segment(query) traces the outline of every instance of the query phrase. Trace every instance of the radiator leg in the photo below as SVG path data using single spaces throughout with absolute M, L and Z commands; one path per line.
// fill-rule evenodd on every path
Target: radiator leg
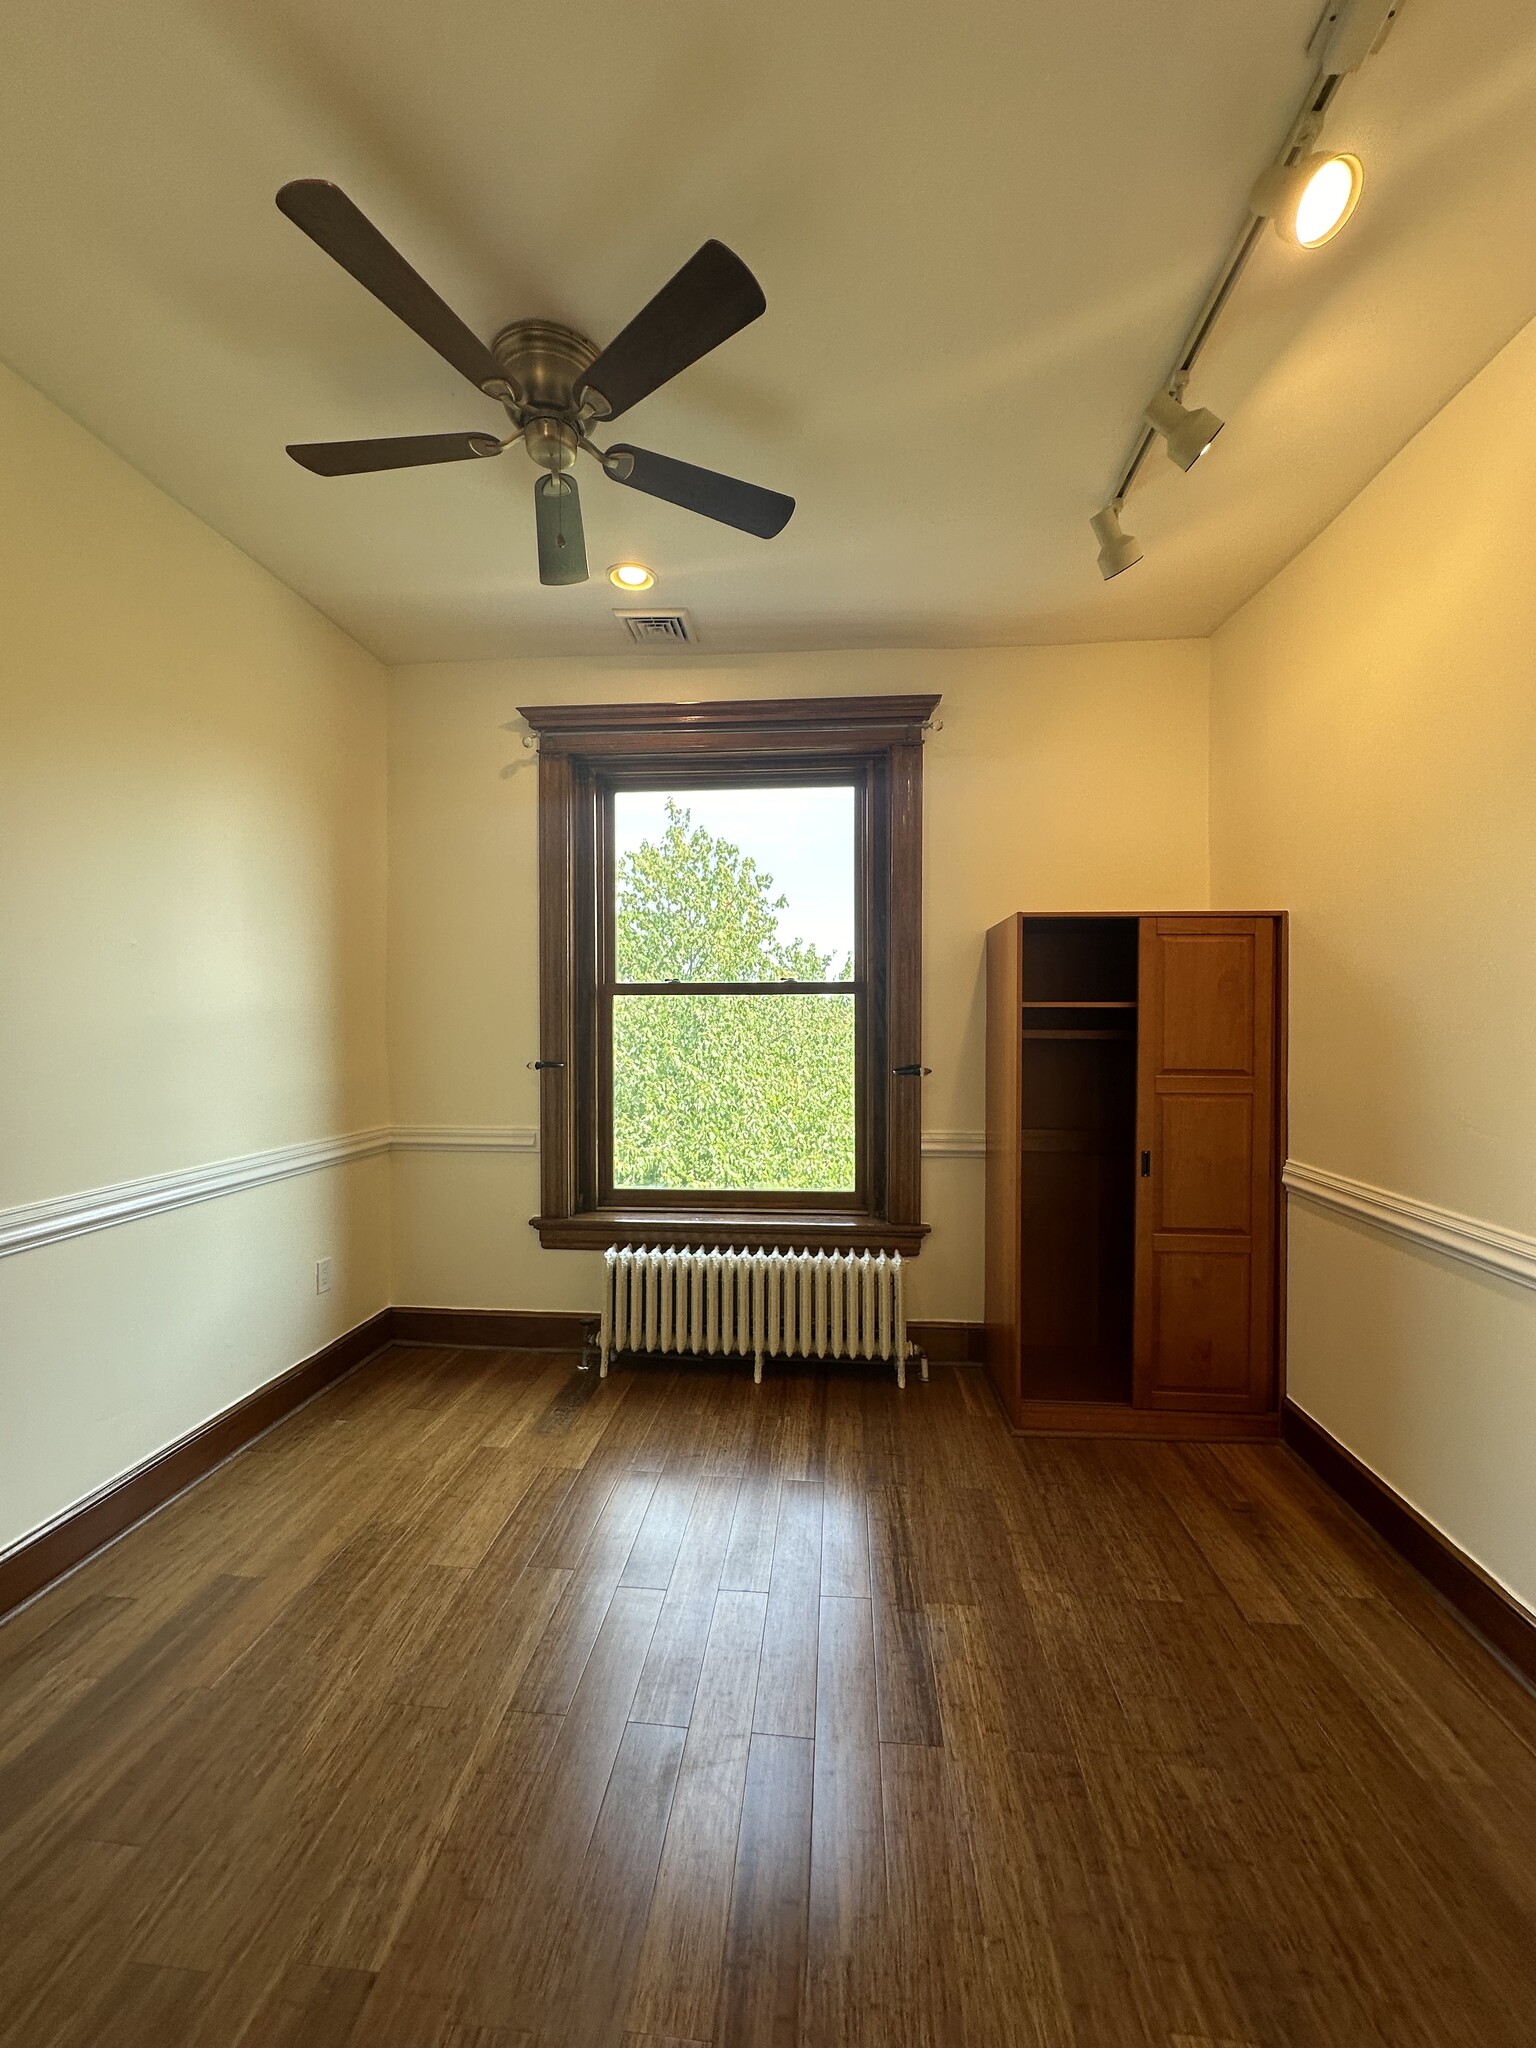
M 609 1372 L 610 1355 L 608 1347 L 604 1346 L 601 1352 L 599 1374 L 600 1378 L 607 1379 Z
M 906 1383 L 906 1362 L 904 1353 L 898 1352 L 896 1359 L 897 1384 L 899 1389 L 905 1389 Z
M 762 1384 L 763 1354 L 759 1349 L 754 1355 L 754 1384 Z

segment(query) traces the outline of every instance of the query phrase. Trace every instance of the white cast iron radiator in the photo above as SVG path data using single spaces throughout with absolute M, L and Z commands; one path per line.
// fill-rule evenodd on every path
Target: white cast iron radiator
M 599 1339 L 601 1376 L 606 1376 L 612 1355 L 619 1351 L 752 1355 L 755 1381 L 761 1382 L 764 1356 L 890 1359 L 904 1388 L 908 1357 L 917 1358 L 923 1380 L 928 1378 L 927 1358 L 907 1337 L 903 1264 L 899 1255 L 614 1247 L 606 1253 L 605 1290 Z

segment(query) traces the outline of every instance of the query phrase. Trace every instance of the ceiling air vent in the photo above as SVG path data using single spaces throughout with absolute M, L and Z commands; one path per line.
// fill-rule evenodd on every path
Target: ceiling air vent
M 668 610 L 615 608 L 614 616 L 622 622 L 631 641 L 639 647 L 662 649 L 697 644 L 697 634 L 689 613 L 682 609 Z

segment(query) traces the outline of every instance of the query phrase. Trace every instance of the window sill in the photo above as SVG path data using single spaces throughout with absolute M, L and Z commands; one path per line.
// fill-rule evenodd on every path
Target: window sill
M 530 1219 L 544 1249 L 601 1249 L 628 1244 L 721 1249 L 766 1247 L 789 1251 L 816 1250 L 899 1252 L 903 1257 L 917 1257 L 929 1228 L 926 1224 L 895 1225 L 864 1213 L 809 1210 L 671 1210 L 614 1208 L 581 1212 L 570 1216 L 542 1216 Z

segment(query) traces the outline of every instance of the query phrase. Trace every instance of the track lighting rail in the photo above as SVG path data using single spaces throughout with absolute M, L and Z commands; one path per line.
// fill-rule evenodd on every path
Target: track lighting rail
M 1380 48 L 1400 11 L 1402 0 L 1326 0 L 1307 47 L 1319 51 L 1318 66 L 1280 152 L 1250 192 L 1247 215 L 1187 332 L 1172 367 L 1147 406 L 1110 498 L 1090 522 L 1100 544 L 1099 567 L 1106 580 L 1142 559 L 1139 543 L 1121 530 L 1118 516 L 1152 446 L 1161 435 L 1178 466 L 1188 470 L 1220 431 L 1222 422 L 1209 411 L 1186 412 L 1182 403 L 1193 371 L 1270 218 L 1287 238 L 1310 247 L 1327 240 L 1349 216 L 1359 192 L 1359 159 L 1341 155 L 1323 167 L 1343 174 L 1344 184 L 1315 233 L 1304 230 L 1302 209 L 1288 226 L 1281 223 L 1282 195 L 1289 187 L 1292 205 L 1323 158 L 1308 160 L 1343 79 Z
M 1158 391 L 1181 401 L 1193 369 L 1267 225 L 1267 217 L 1250 211 L 1187 334 L 1176 360 Z M 1323 118 L 1342 81 L 1338 74 L 1315 77 L 1276 162 L 1286 167 L 1295 164 L 1310 148 L 1320 133 Z M 1159 434 L 1143 423 L 1122 468 L 1111 502 L 1118 510 Z

